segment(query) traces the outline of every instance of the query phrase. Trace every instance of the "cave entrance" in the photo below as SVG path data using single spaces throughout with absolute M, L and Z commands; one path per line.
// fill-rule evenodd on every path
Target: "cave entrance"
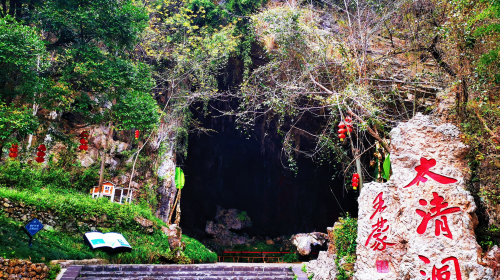
M 217 131 L 209 134 L 191 134 L 188 140 L 188 154 L 185 160 L 178 158 L 178 164 L 183 168 L 186 178 L 181 200 L 182 212 L 181 226 L 186 234 L 202 241 L 212 236 L 206 234 L 205 229 L 208 221 L 214 221 L 218 204 L 225 209 L 236 209 L 246 212 L 252 222 L 252 226 L 241 230 L 240 234 L 246 234 L 250 237 L 272 238 L 316 231 L 326 233 L 326 228 L 331 227 L 344 210 L 357 217 L 357 206 L 356 197 L 353 191 L 347 192 L 343 189 L 343 179 L 340 165 L 320 165 L 307 158 L 299 156 L 297 161 L 298 171 L 297 175 L 283 167 L 281 151 L 281 137 L 256 126 L 255 133 L 250 137 L 238 130 L 230 117 L 205 117 L 200 114 L 193 116 L 200 120 L 205 127 Z M 267 137 L 261 137 L 266 133 Z

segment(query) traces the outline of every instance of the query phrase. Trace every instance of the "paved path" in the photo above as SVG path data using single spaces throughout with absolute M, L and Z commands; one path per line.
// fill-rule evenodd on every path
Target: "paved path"
M 194 280 L 230 280 L 228 279 L 249 280 L 257 279 L 262 280 L 292 280 L 295 274 L 298 280 L 308 280 L 306 275 L 301 269 L 303 264 L 297 263 L 271 263 L 266 264 L 260 263 L 223 263 L 188 265 L 81 265 L 83 266 L 73 265 L 69 266 L 60 276 L 59 280 L 73 280 L 77 279 L 86 280 L 116 280 L 120 279 L 127 280 L 185 280 L 189 279 Z

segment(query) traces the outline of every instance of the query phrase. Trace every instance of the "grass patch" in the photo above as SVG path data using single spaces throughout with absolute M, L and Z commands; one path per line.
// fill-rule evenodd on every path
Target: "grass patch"
M 189 237 L 183 234 L 182 238 L 182 242 L 184 242 L 186 247 L 185 246 L 184 254 L 195 263 L 213 263 L 217 261 L 217 254 L 211 251 L 205 247 L 202 243 L 195 239 Z
M 103 199 L 96 200 L 87 195 L 76 192 L 62 194 L 49 188 L 18 190 L 0 187 L 0 196 L 14 202 L 21 202 L 25 205 L 31 205 L 36 207 L 38 211 L 50 211 L 62 221 L 82 220 L 85 218 L 107 216 L 106 227 L 97 227 L 100 232 L 119 232 L 125 237 L 132 247 L 132 252 L 126 253 L 108 253 L 98 250 L 92 250 L 83 242 L 83 233 L 89 229 L 81 228 L 75 233 L 43 230 L 35 236 L 32 247 L 28 247 L 29 239 L 23 229 L 24 223 L 9 218 L 1 211 L 0 213 L 0 256 L 7 258 L 29 259 L 34 262 L 48 262 L 61 259 L 78 259 L 101 258 L 117 264 L 124 263 L 130 264 L 183 263 L 194 263 L 215 262 L 217 258 L 216 254 L 210 251 L 198 241 L 187 236 L 183 236 L 182 240 L 186 246 L 183 252 L 172 252 L 169 248 L 168 237 L 160 230 L 165 223 L 155 217 L 149 208 L 131 204 L 120 205 Z M 153 234 L 146 234 L 141 226 L 133 218 L 138 216 L 143 217 L 153 222 Z
M 159 229 L 162 226 L 167 226 L 164 222 L 154 216 L 150 209 L 146 207 L 142 207 L 138 205 L 130 204 L 121 205 L 116 203 L 111 203 L 105 198 L 97 199 L 93 199 L 88 195 L 79 193 L 61 194 L 49 188 L 44 188 L 37 190 L 17 190 L 4 187 L 0 187 L 0 197 L 7 198 L 12 201 L 17 202 L 21 202 L 26 205 L 36 206 L 37 211 L 45 211 L 50 210 L 62 221 L 76 219 L 74 220 L 82 221 L 90 217 L 100 217 L 106 215 L 108 224 L 113 225 L 108 228 L 102 229 L 110 231 L 129 230 L 129 231 L 140 230 L 141 226 L 134 219 L 134 217 L 143 217 L 153 222 L 155 228 Z M 88 229 L 82 229 L 82 231 L 88 231 Z

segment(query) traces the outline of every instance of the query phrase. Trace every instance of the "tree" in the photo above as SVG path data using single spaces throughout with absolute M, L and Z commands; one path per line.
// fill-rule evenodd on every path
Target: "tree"
M 49 42 L 47 48 L 52 52 L 53 60 L 50 76 L 54 77 L 55 83 L 65 87 L 70 104 L 67 113 L 72 113 L 79 127 L 98 124 L 108 124 L 107 140 L 111 137 L 115 128 L 119 130 L 132 128 L 150 130 L 158 123 L 159 113 L 151 94 L 154 83 L 151 77 L 150 67 L 134 60 L 132 52 L 139 41 L 141 34 L 147 25 L 148 17 L 145 9 L 135 1 L 103 0 L 94 1 L 86 0 L 49 0 L 38 5 L 36 11 L 31 14 L 30 21 L 37 24 L 40 22 Z M 103 172 L 107 149 L 107 143 L 101 152 L 101 170 L 99 186 L 103 185 Z

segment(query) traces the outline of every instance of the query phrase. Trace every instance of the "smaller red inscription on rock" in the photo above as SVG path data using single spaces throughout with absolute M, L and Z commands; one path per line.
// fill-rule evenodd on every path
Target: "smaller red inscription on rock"
M 386 260 L 376 260 L 376 264 L 377 272 L 380 273 L 387 273 L 389 272 L 388 261 Z

